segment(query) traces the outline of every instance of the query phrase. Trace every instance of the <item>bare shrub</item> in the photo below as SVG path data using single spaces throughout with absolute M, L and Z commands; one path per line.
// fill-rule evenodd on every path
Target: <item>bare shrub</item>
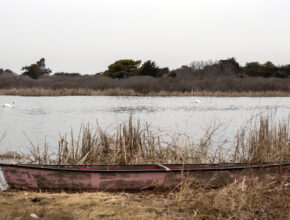
M 143 95 L 154 94 L 165 90 L 168 93 L 179 93 L 179 95 L 193 91 L 222 92 L 232 93 L 267 92 L 283 92 L 289 95 L 290 87 L 290 79 L 288 78 L 283 79 L 277 78 L 268 78 L 250 77 L 240 78 L 232 76 L 223 76 L 199 77 L 190 75 L 185 78 L 178 78 L 167 77 L 157 78 L 146 76 L 138 76 L 121 79 L 113 79 L 101 76 L 91 76 L 87 75 L 83 76 L 48 76 L 35 80 L 25 76 L 10 75 L 0 74 L 0 84 L 1 94 L 21 95 L 25 95 L 23 89 L 33 89 L 60 90 L 72 89 L 77 90 L 86 90 L 88 95 L 92 94 L 90 90 L 94 91 L 117 90 L 133 90 L 136 94 Z M 33 95 L 41 95 L 36 93 Z

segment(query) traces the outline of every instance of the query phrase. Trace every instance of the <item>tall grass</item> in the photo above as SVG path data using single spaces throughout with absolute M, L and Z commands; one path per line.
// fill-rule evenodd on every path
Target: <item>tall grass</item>
M 57 164 L 91 164 L 95 163 L 104 164 L 129 164 L 152 163 L 190 163 L 206 161 L 206 155 L 204 152 L 208 145 L 207 141 L 203 141 L 200 145 L 196 145 L 184 137 L 179 135 L 170 137 L 170 140 L 162 141 L 160 136 L 154 134 L 154 133 L 146 123 L 143 127 L 140 122 L 141 121 L 134 122 L 131 115 L 128 121 L 118 126 L 116 130 L 113 134 L 106 132 L 98 126 L 96 129 L 91 129 L 89 125 L 82 125 L 80 133 L 76 139 L 74 137 L 72 133 L 69 139 L 65 136 L 61 137 L 59 142 L 57 160 Z M 203 140 L 208 139 L 204 137 Z
M 270 114 L 266 116 L 261 115 L 258 120 L 254 120 L 250 127 L 246 127 L 237 132 L 235 149 L 234 158 L 235 161 L 250 162 L 275 162 L 290 161 L 290 135 L 289 124 L 290 120 L 275 121 L 275 116 Z
M 118 126 L 114 132 L 107 132 L 98 126 L 94 129 L 87 125 L 82 126 L 77 137 L 75 137 L 72 131 L 70 136 L 65 135 L 60 137 L 58 144 L 58 150 L 55 157 L 50 157 L 48 153 L 49 150 L 46 145 L 42 152 L 32 144 L 31 152 L 27 157 L 30 162 L 39 163 L 70 164 L 129 164 L 160 163 L 208 163 L 231 162 L 275 162 L 290 161 L 290 139 L 289 120 L 276 121 L 269 116 L 262 116 L 254 123 L 238 131 L 232 146 L 233 151 L 227 152 L 223 151 L 221 146 L 217 148 L 212 143 L 212 139 L 219 127 L 213 127 L 207 130 L 199 142 L 194 142 L 191 137 L 184 135 L 168 135 L 164 137 L 154 131 L 146 124 L 142 125 L 140 121 L 134 121 L 131 114 L 128 121 Z

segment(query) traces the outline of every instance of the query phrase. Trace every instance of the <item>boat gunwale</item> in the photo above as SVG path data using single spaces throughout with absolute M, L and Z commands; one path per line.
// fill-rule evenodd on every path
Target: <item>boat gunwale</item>
M 201 172 L 210 171 L 214 171 L 235 170 L 252 169 L 267 168 L 280 167 L 289 166 L 290 163 L 287 162 L 283 163 L 252 163 L 254 164 L 248 163 L 234 163 L 212 164 L 161 164 L 167 166 L 191 166 L 189 165 L 198 166 L 220 166 L 222 167 L 200 168 L 181 169 L 183 168 L 166 170 L 164 169 L 134 169 L 130 170 L 126 169 L 118 170 L 97 170 L 73 169 L 65 168 L 66 167 L 94 167 L 92 166 L 105 167 L 128 166 L 132 167 L 137 166 L 135 167 L 142 166 L 159 166 L 156 164 L 151 164 L 129 165 L 49 165 L 41 164 L 37 165 L 13 164 L 6 164 L 0 163 L 0 167 L 8 167 L 28 169 L 44 170 L 53 171 L 77 172 L 86 173 L 138 173 L 142 172 L 146 173 L 167 172 L 188 172 L 203 171 Z M 44 167 L 48 165 L 50 167 Z M 64 168 L 60 168 L 63 166 Z

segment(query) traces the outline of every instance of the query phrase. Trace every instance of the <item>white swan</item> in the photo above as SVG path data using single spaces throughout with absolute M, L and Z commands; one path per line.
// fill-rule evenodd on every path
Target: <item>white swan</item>
M 197 99 L 197 100 L 194 101 L 195 104 L 196 102 L 196 104 L 201 102 L 201 101 Z
M 14 107 L 14 101 L 13 101 L 10 103 L 3 104 L 3 107 L 6 108 L 10 108 Z

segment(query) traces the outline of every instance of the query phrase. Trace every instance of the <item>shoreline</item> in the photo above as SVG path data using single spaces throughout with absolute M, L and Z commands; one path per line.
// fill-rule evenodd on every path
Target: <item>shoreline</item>
M 70 89 L 66 88 L 60 89 L 55 89 L 33 88 L 25 88 L 21 89 L 0 89 L 0 95 L 3 96 L 165 96 L 163 97 L 172 96 L 184 97 L 193 96 L 198 96 L 221 97 L 290 97 L 290 92 L 280 91 L 244 91 L 240 92 L 234 91 L 230 91 L 226 92 L 222 91 L 205 91 L 207 90 L 199 91 L 182 92 L 178 91 L 160 91 L 156 92 L 152 91 L 141 93 L 135 91 L 131 89 L 118 89 L 120 88 L 112 89 L 99 90 L 87 89 L 81 89 L 83 88 L 75 89 Z

